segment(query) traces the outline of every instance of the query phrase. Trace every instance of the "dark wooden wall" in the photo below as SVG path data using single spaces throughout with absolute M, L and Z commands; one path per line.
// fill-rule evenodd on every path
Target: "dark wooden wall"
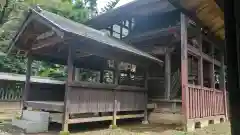
M 29 101 L 64 101 L 64 95 L 65 85 L 51 84 L 40 84 L 35 83 L 31 84 L 28 98 L 26 99 Z

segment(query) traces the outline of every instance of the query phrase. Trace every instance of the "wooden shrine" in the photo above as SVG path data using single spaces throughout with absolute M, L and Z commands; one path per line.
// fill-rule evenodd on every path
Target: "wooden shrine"
M 25 88 L 23 98 L 24 109 L 31 108 L 51 112 L 51 121 L 62 123 L 63 126 L 62 131 L 68 131 L 68 124 L 90 122 L 97 121 L 112 120 L 113 126 L 116 126 L 116 119 L 144 118 L 145 123 L 147 120 L 147 110 L 148 106 L 147 85 L 146 78 L 148 77 L 147 68 L 153 63 L 157 65 L 162 65 L 162 61 L 119 40 L 110 37 L 106 34 L 102 32 L 72 21 L 52 13 L 37 8 L 35 9 L 30 9 L 24 22 L 9 48 L 9 52 L 13 52 L 15 49 L 25 52 L 28 59 L 27 64 L 27 70 Z M 33 60 L 40 60 L 54 63 L 67 65 L 67 78 L 65 85 L 62 89 L 53 90 L 49 89 L 52 92 L 40 91 L 36 92 L 32 90 L 29 82 L 31 74 L 31 64 Z M 121 61 L 133 64 L 142 69 L 144 75 L 143 79 L 144 85 L 140 86 L 119 85 L 121 75 L 118 66 Z M 78 76 L 80 67 L 82 69 L 90 69 L 101 72 L 107 69 L 114 72 L 114 81 L 112 84 L 108 84 L 99 82 L 84 82 L 80 80 Z M 114 60 L 114 65 L 110 70 L 106 63 L 109 60 Z

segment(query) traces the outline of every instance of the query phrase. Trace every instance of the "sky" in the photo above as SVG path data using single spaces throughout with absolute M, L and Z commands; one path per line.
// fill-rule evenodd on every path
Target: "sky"
M 112 0 L 98 0 L 97 3 L 97 7 L 99 11 L 110 1 Z M 117 8 L 118 7 L 125 4 L 130 2 L 134 0 L 119 0 L 121 1 L 117 4 Z

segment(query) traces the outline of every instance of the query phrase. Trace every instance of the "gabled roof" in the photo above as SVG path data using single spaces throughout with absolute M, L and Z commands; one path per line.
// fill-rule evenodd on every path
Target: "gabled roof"
M 10 46 L 10 50 L 14 44 L 18 48 L 22 50 L 29 51 L 31 50 L 32 55 L 41 59 L 50 60 L 50 59 L 54 60 L 67 61 L 68 49 L 69 45 L 73 47 L 75 52 L 74 57 L 76 61 L 84 57 L 93 56 L 91 55 L 98 56 L 105 58 L 137 64 L 147 65 L 152 61 L 161 64 L 162 61 L 152 56 L 145 52 L 139 50 L 119 40 L 110 37 L 102 32 L 86 26 L 82 24 L 72 21 L 63 17 L 44 10 L 38 11 L 31 8 L 23 25 L 13 40 L 13 44 Z M 39 40 L 38 38 L 50 31 L 54 31 L 52 35 Z M 81 55 L 79 59 L 77 54 L 79 50 L 82 54 L 89 54 L 85 56 Z

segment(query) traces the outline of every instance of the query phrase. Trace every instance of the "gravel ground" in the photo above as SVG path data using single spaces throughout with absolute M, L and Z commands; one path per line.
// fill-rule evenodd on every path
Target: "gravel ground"
M 180 129 L 173 125 L 168 126 L 164 125 L 149 124 L 149 125 L 136 124 L 128 125 L 123 125 L 118 128 L 113 130 L 105 128 L 97 129 L 90 129 L 90 131 L 85 131 L 85 133 L 82 129 L 81 131 L 75 129 L 72 135 L 231 135 L 230 132 L 230 127 L 229 123 L 224 123 L 220 124 L 212 125 L 206 128 L 202 129 L 197 129 L 196 132 L 190 133 L 186 133 L 179 131 Z M 0 126 L 0 135 L 24 135 L 24 133 L 20 130 L 7 124 L 3 124 L 1 125 Z M 48 133 L 36 134 L 37 135 L 58 135 L 58 131 L 52 131 Z

